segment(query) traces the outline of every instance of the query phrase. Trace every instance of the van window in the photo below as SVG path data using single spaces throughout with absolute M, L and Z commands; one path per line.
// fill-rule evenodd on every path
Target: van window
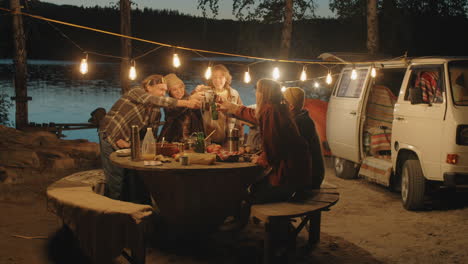
M 455 61 L 449 63 L 449 69 L 450 85 L 451 85 L 453 101 L 455 105 L 468 106 L 468 61 Z
M 344 97 L 359 98 L 361 94 L 365 81 L 366 77 L 368 73 L 368 69 L 367 68 L 365 69 L 356 69 L 357 77 L 356 79 L 352 80 L 351 77 L 352 69 L 346 70 L 344 70 L 342 76 L 340 84 L 338 88 L 337 96 L 340 97 Z
M 414 96 L 417 97 L 416 102 L 429 104 L 436 103 L 442 103 L 443 101 L 444 84 L 443 79 L 443 68 L 440 66 L 424 66 L 422 67 L 414 67 L 412 68 L 410 80 L 405 95 L 404 100 L 410 101 L 410 96 Z

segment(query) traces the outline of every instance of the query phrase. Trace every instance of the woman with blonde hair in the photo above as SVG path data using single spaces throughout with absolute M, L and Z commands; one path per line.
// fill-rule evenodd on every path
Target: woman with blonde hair
M 256 91 L 256 109 L 249 108 L 244 106 L 237 105 L 228 101 L 224 101 L 219 104 L 219 109 L 248 122 L 258 125 L 262 139 L 263 152 L 258 156 L 251 160 L 265 169 L 263 176 L 257 183 L 252 186 L 251 191 L 250 203 L 264 203 L 282 201 L 290 199 L 295 193 L 311 186 L 309 174 L 311 170 L 311 157 L 307 147 L 307 143 L 300 135 L 287 104 L 284 103 L 280 85 L 278 82 L 268 79 L 262 79 L 257 82 Z
M 219 64 L 212 67 L 212 75 L 208 82 L 208 86 L 203 85 L 199 85 L 195 88 L 194 92 L 205 91 L 213 91 L 219 101 L 220 100 L 225 101 L 239 105 L 243 105 L 239 92 L 231 87 L 232 77 L 227 69 L 223 64 Z M 213 120 L 211 111 L 203 111 L 203 123 L 206 136 L 214 131 L 215 131 L 211 137 L 211 141 L 218 144 L 223 145 L 226 141 L 229 129 L 235 128 L 239 129 L 239 135 L 243 136 L 243 128 L 239 121 L 222 112 L 218 114 L 218 120 Z

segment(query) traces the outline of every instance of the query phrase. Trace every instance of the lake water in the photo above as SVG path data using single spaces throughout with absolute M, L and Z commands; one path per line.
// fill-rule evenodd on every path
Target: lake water
M 54 61 L 28 61 L 28 94 L 33 100 L 28 102 L 29 122 L 42 123 L 86 123 L 91 112 L 98 107 L 104 107 L 107 111 L 120 96 L 119 74 L 120 64 L 100 64 L 92 66 L 85 79 L 78 71 L 78 64 L 72 62 Z M 11 60 L 0 60 L 0 91 L 14 97 L 13 76 L 13 68 Z M 247 84 L 241 82 L 237 75 L 233 80 L 232 87 L 238 90 L 245 105 L 255 104 L 255 92 L 253 88 L 253 83 Z M 65 131 L 66 139 L 86 139 L 93 142 L 98 142 L 96 128 L 83 130 Z M 182 76 L 188 91 L 193 90 L 196 85 L 204 83 L 201 77 L 189 72 Z M 9 120 L 15 122 L 15 106 L 10 109 Z
M 59 61 L 28 60 L 28 95 L 33 99 L 28 104 L 29 111 L 28 116 L 29 122 L 42 123 L 86 123 L 92 111 L 98 107 L 102 107 L 109 110 L 113 104 L 120 96 L 120 89 L 119 79 L 120 65 L 115 63 L 106 63 L 90 64 L 88 74 L 82 76 L 78 70 L 79 65 L 75 62 Z M 238 91 L 245 105 L 255 104 L 255 94 L 254 85 L 257 80 L 253 78 L 250 84 L 246 84 L 242 81 L 243 72 L 227 65 L 232 71 L 233 78 L 232 87 Z M 14 97 L 13 74 L 13 66 L 11 60 L 0 60 L 0 91 Z M 182 73 L 176 73 L 185 83 L 188 91 L 192 91 L 196 85 L 203 83 L 202 75 L 204 67 L 197 67 L 196 62 L 192 62 Z M 308 83 L 290 83 L 291 86 L 301 85 L 307 93 L 308 97 L 317 98 L 328 101 L 329 87 L 316 88 L 312 87 L 312 82 Z M 96 129 L 64 131 L 67 139 L 86 139 L 93 142 L 98 142 Z M 161 72 L 147 65 L 139 75 L 138 81 L 149 74 Z M 15 109 L 13 105 L 9 113 L 9 119 L 13 126 L 15 118 Z M 263 75 L 268 75 L 264 71 Z M 139 84 L 134 81 L 134 85 Z

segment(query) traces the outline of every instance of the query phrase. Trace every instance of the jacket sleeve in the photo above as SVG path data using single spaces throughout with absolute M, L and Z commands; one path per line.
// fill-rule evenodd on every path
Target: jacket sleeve
M 141 88 L 134 88 L 127 93 L 127 95 L 130 101 L 140 104 L 157 106 L 158 107 L 169 107 L 171 108 L 176 107 L 177 101 L 178 100 L 170 97 L 158 96 L 151 95 Z
M 255 115 L 255 109 L 246 107 L 247 106 L 239 106 L 237 110 L 234 114 L 234 116 L 242 120 L 244 120 L 250 123 L 254 124 L 258 124 L 258 121 Z

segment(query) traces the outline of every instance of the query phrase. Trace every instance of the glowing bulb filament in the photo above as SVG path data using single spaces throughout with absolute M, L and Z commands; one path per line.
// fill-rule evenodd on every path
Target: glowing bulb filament
M 82 59 L 81 62 L 80 67 L 80 71 L 83 75 L 87 73 L 88 72 L 88 68 L 87 59 Z
M 132 65 L 130 68 L 129 72 L 129 76 L 130 80 L 135 80 L 137 76 L 136 71 L 135 65 Z
M 173 56 L 173 66 L 177 68 L 181 65 L 180 59 L 179 58 L 177 54 L 175 53 Z
M 352 80 L 356 80 L 357 78 L 357 73 L 355 69 L 353 69 L 351 73 L 351 78 Z
M 371 73 L 371 77 L 374 78 L 376 77 L 376 69 L 373 67 L 372 66 Z
M 286 87 L 284 86 L 281 87 L 281 92 L 285 93 L 284 92 L 286 91 Z
M 307 79 L 307 75 L 305 69 L 303 69 L 301 75 L 300 74 L 300 79 L 301 81 L 305 81 Z
M 246 71 L 244 75 L 244 82 L 246 83 L 250 83 L 251 79 L 251 77 L 249 71 Z
M 207 80 L 211 78 L 212 72 L 212 71 L 211 67 L 208 67 L 205 73 L 205 79 L 207 79 Z
M 328 73 L 326 77 L 326 82 L 327 84 L 331 84 L 332 82 L 332 77 L 330 73 Z
M 319 84 L 316 80 L 314 83 L 314 87 L 317 88 L 319 87 Z
M 272 76 L 274 80 L 278 80 L 280 77 L 280 72 L 278 67 L 275 67 L 273 70 Z

